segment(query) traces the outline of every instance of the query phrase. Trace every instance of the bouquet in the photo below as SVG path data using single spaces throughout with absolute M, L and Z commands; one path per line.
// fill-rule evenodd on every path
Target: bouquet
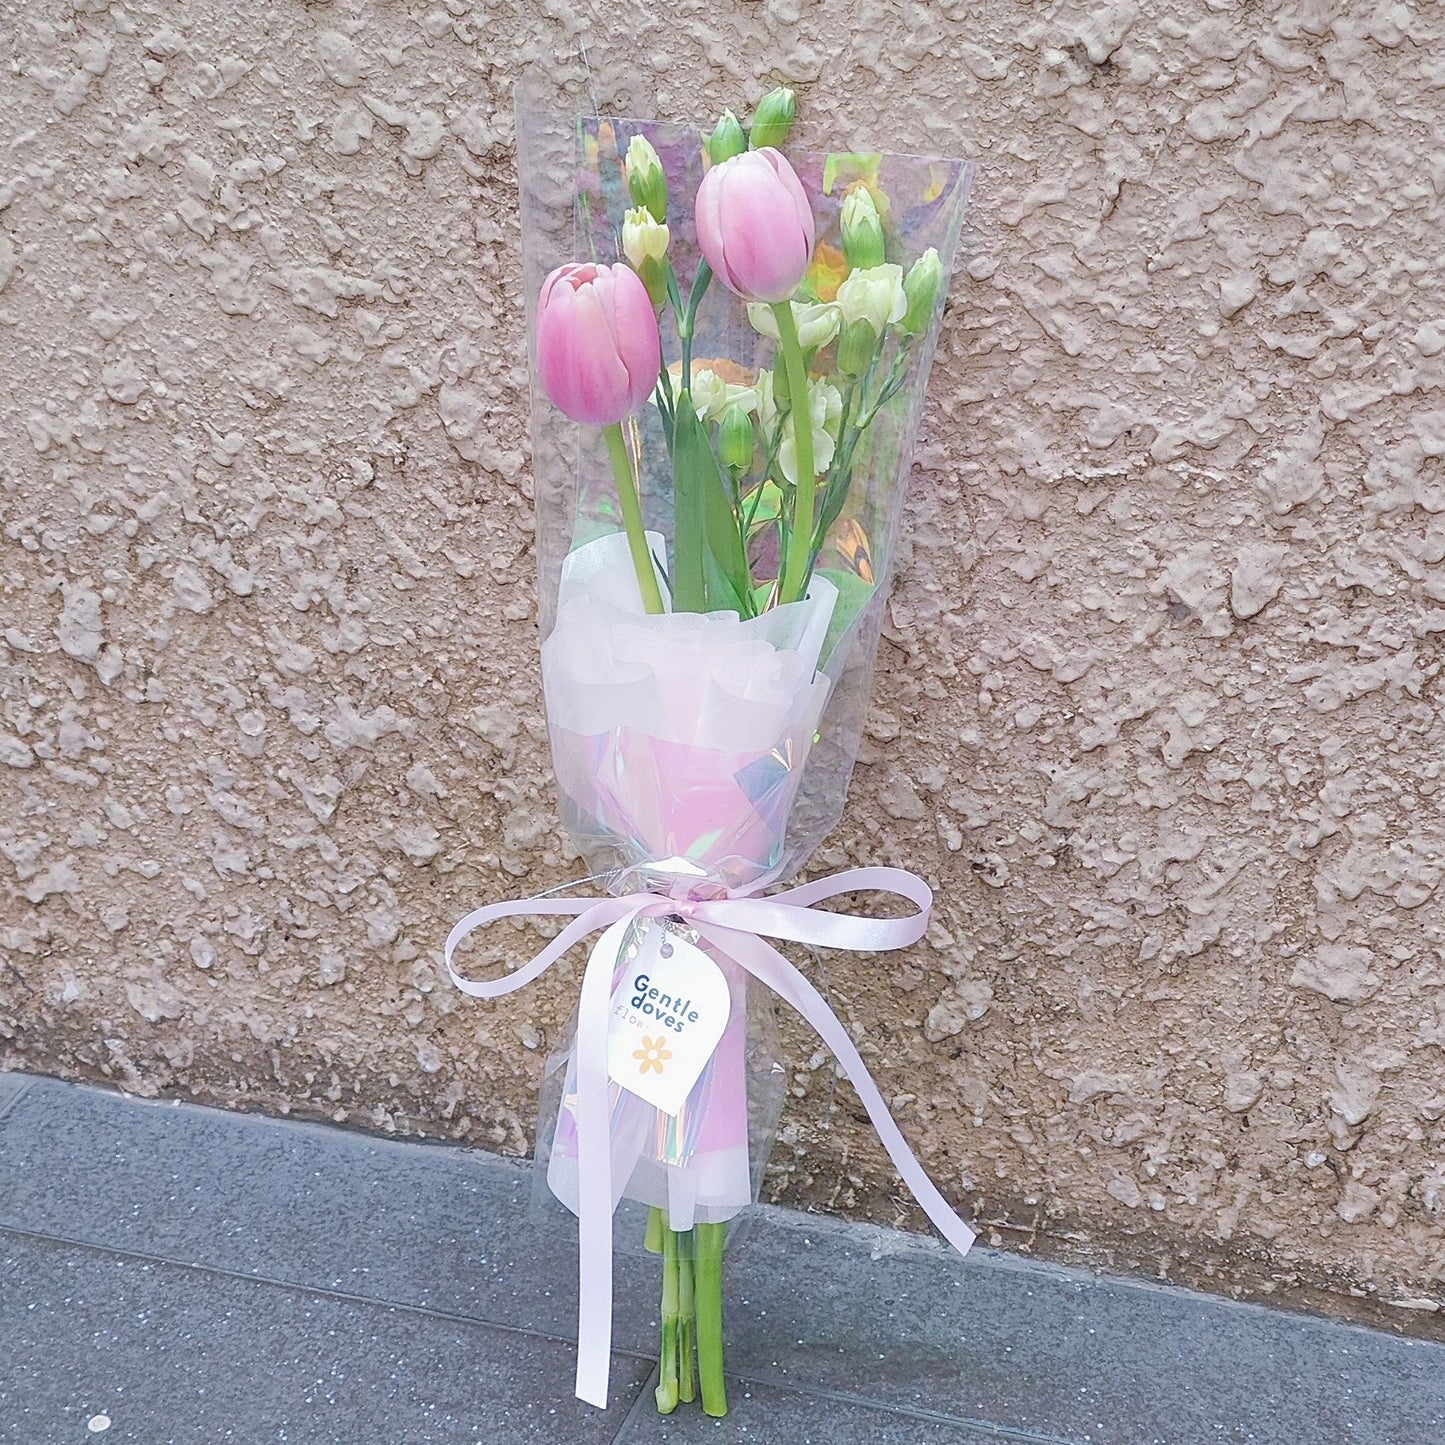
M 658 1410 L 699 1398 L 708 1415 L 725 1414 L 722 1277 L 727 1226 L 756 1198 L 782 1095 L 771 1026 L 773 994 L 799 1009 L 841 1059 L 897 1167 L 941 1231 L 963 1251 L 973 1237 L 917 1166 L 843 1026 L 768 937 L 876 952 L 920 938 L 932 898 L 924 882 L 899 869 L 863 869 L 778 892 L 840 815 L 863 721 L 907 466 L 971 177 L 965 164 L 868 152 L 788 153 L 796 100 L 785 88 L 765 97 L 746 130 L 729 111 L 708 134 L 685 126 L 602 117 L 519 119 L 519 168 L 529 280 L 534 448 L 543 611 L 542 676 L 552 754 L 565 822 L 610 897 L 530 899 L 476 910 L 453 929 L 445 955 L 458 986 L 489 998 L 525 985 L 582 938 L 605 927 L 589 958 L 572 1035 L 550 1064 L 537 1150 L 552 1192 L 578 1215 L 581 1258 L 578 1395 L 602 1405 L 607 1392 L 613 1212 L 624 1197 L 648 1207 L 646 1246 L 663 1257 Z M 516 913 L 579 915 L 533 961 L 499 983 L 466 980 L 452 963 L 457 944 L 479 925 Z M 856 916 L 814 909 L 814 903 L 863 889 L 901 895 L 915 906 L 908 918 Z

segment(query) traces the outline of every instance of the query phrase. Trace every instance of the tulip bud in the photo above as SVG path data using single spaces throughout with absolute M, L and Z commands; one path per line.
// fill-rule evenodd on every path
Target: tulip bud
M 742 406 L 733 406 L 725 414 L 719 428 L 719 457 L 724 466 L 740 472 L 751 466 L 754 450 L 754 430 L 751 415 Z
M 907 305 L 900 327 L 907 335 L 914 336 L 921 334 L 929 325 L 943 278 L 941 262 L 936 249 L 930 247 L 911 267 L 903 281 Z
M 698 243 L 714 274 L 725 286 L 746 300 L 773 303 L 789 300 L 808 270 L 815 237 L 814 222 L 807 196 L 793 169 L 779 151 L 771 148 L 739 153 L 713 165 L 699 184 L 695 205 Z
M 661 343 L 656 317 L 642 280 L 624 264 L 573 263 L 554 270 L 544 282 L 537 304 L 534 342 L 536 373 L 543 390 L 556 407 L 574 421 L 599 426 L 613 425 L 646 403 L 658 381 L 661 364 Z
M 747 150 L 747 139 L 739 122 L 731 110 L 726 110 L 706 143 L 706 149 L 710 162 L 715 166 Z
M 859 318 L 850 323 L 842 333 L 838 345 L 836 362 L 838 371 L 843 375 L 855 378 L 863 376 L 871 365 L 878 348 L 879 337 L 867 320 Z
M 749 135 L 751 147 L 755 149 L 766 147 L 781 148 L 787 140 L 796 118 L 796 99 L 792 89 L 781 87 L 774 90 L 761 100 L 754 115 Z
M 644 209 L 659 223 L 666 221 L 667 205 L 667 181 L 657 153 L 649 141 L 641 135 L 635 135 L 629 144 L 626 159 L 626 172 L 628 188 L 635 206 Z

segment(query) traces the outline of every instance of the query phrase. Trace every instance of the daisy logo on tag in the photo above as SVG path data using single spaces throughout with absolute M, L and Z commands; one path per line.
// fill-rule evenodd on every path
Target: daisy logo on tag
M 626 950 L 624 965 L 609 1006 L 608 1069 L 611 1080 L 668 1114 L 676 1116 L 714 1052 L 727 1025 L 731 1000 L 726 978 L 705 952 L 663 924 L 648 920 L 641 925 L 640 935 Z
M 655 1039 L 644 1036 L 642 1040 L 642 1047 L 633 1052 L 633 1058 L 641 1061 L 638 1073 L 645 1074 L 651 1069 L 660 1074 L 664 1072 L 665 1061 L 673 1059 L 673 1053 L 668 1049 L 662 1035 Z

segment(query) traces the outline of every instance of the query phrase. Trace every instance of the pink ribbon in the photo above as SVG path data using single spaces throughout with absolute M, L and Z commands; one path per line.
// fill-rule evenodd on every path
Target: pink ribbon
M 933 899 L 927 883 L 905 870 L 876 867 L 851 870 L 765 897 L 736 896 L 705 900 L 682 900 L 650 892 L 603 898 L 534 898 L 505 902 L 475 910 L 456 923 L 445 943 L 445 962 L 453 983 L 465 994 L 496 999 L 528 985 L 581 940 L 601 929 L 607 930 L 590 953 L 582 981 L 576 1043 L 579 1198 L 579 1304 L 576 1396 L 598 1407 L 606 1407 L 610 1369 L 612 1301 L 611 1161 L 608 1137 L 607 1029 L 613 970 L 630 923 L 641 917 L 680 916 L 735 963 L 773 990 L 805 1018 L 837 1057 L 857 1092 L 896 1170 L 940 1233 L 963 1255 L 976 1236 L 942 1196 L 911 1152 L 845 1028 L 813 986 L 766 938 L 858 952 L 880 952 L 909 946 L 924 935 Z M 516 972 L 489 983 L 458 974 L 452 960 L 457 946 L 474 930 L 499 919 L 524 915 L 577 915 L 546 947 Z M 813 903 L 861 890 L 888 893 L 913 903 L 918 912 L 898 920 L 816 910 Z

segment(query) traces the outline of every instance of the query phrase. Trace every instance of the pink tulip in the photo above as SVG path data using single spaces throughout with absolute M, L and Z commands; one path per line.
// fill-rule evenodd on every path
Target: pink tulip
M 739 154 L 711 168 L 701 181 L 696 200 L 696 224 L 699 244 L 711 268 L 727 287 L 749 301 L 773 303 L 789 300 L 808 268 L 814 244 L 814 221 L 804 190 L 790 164 L 777 150 L 767 147 Z
M 657 319 L 643 281 L 628 266 L 576 263 L 562 266 L 549 275 L 541 288 L 536 319 L 537 370 L 543 389 L 554 404 L 573 421 L 600 426 L 614 425 L 644 404 L 656 385 L 661 367 L 661 345 Z

